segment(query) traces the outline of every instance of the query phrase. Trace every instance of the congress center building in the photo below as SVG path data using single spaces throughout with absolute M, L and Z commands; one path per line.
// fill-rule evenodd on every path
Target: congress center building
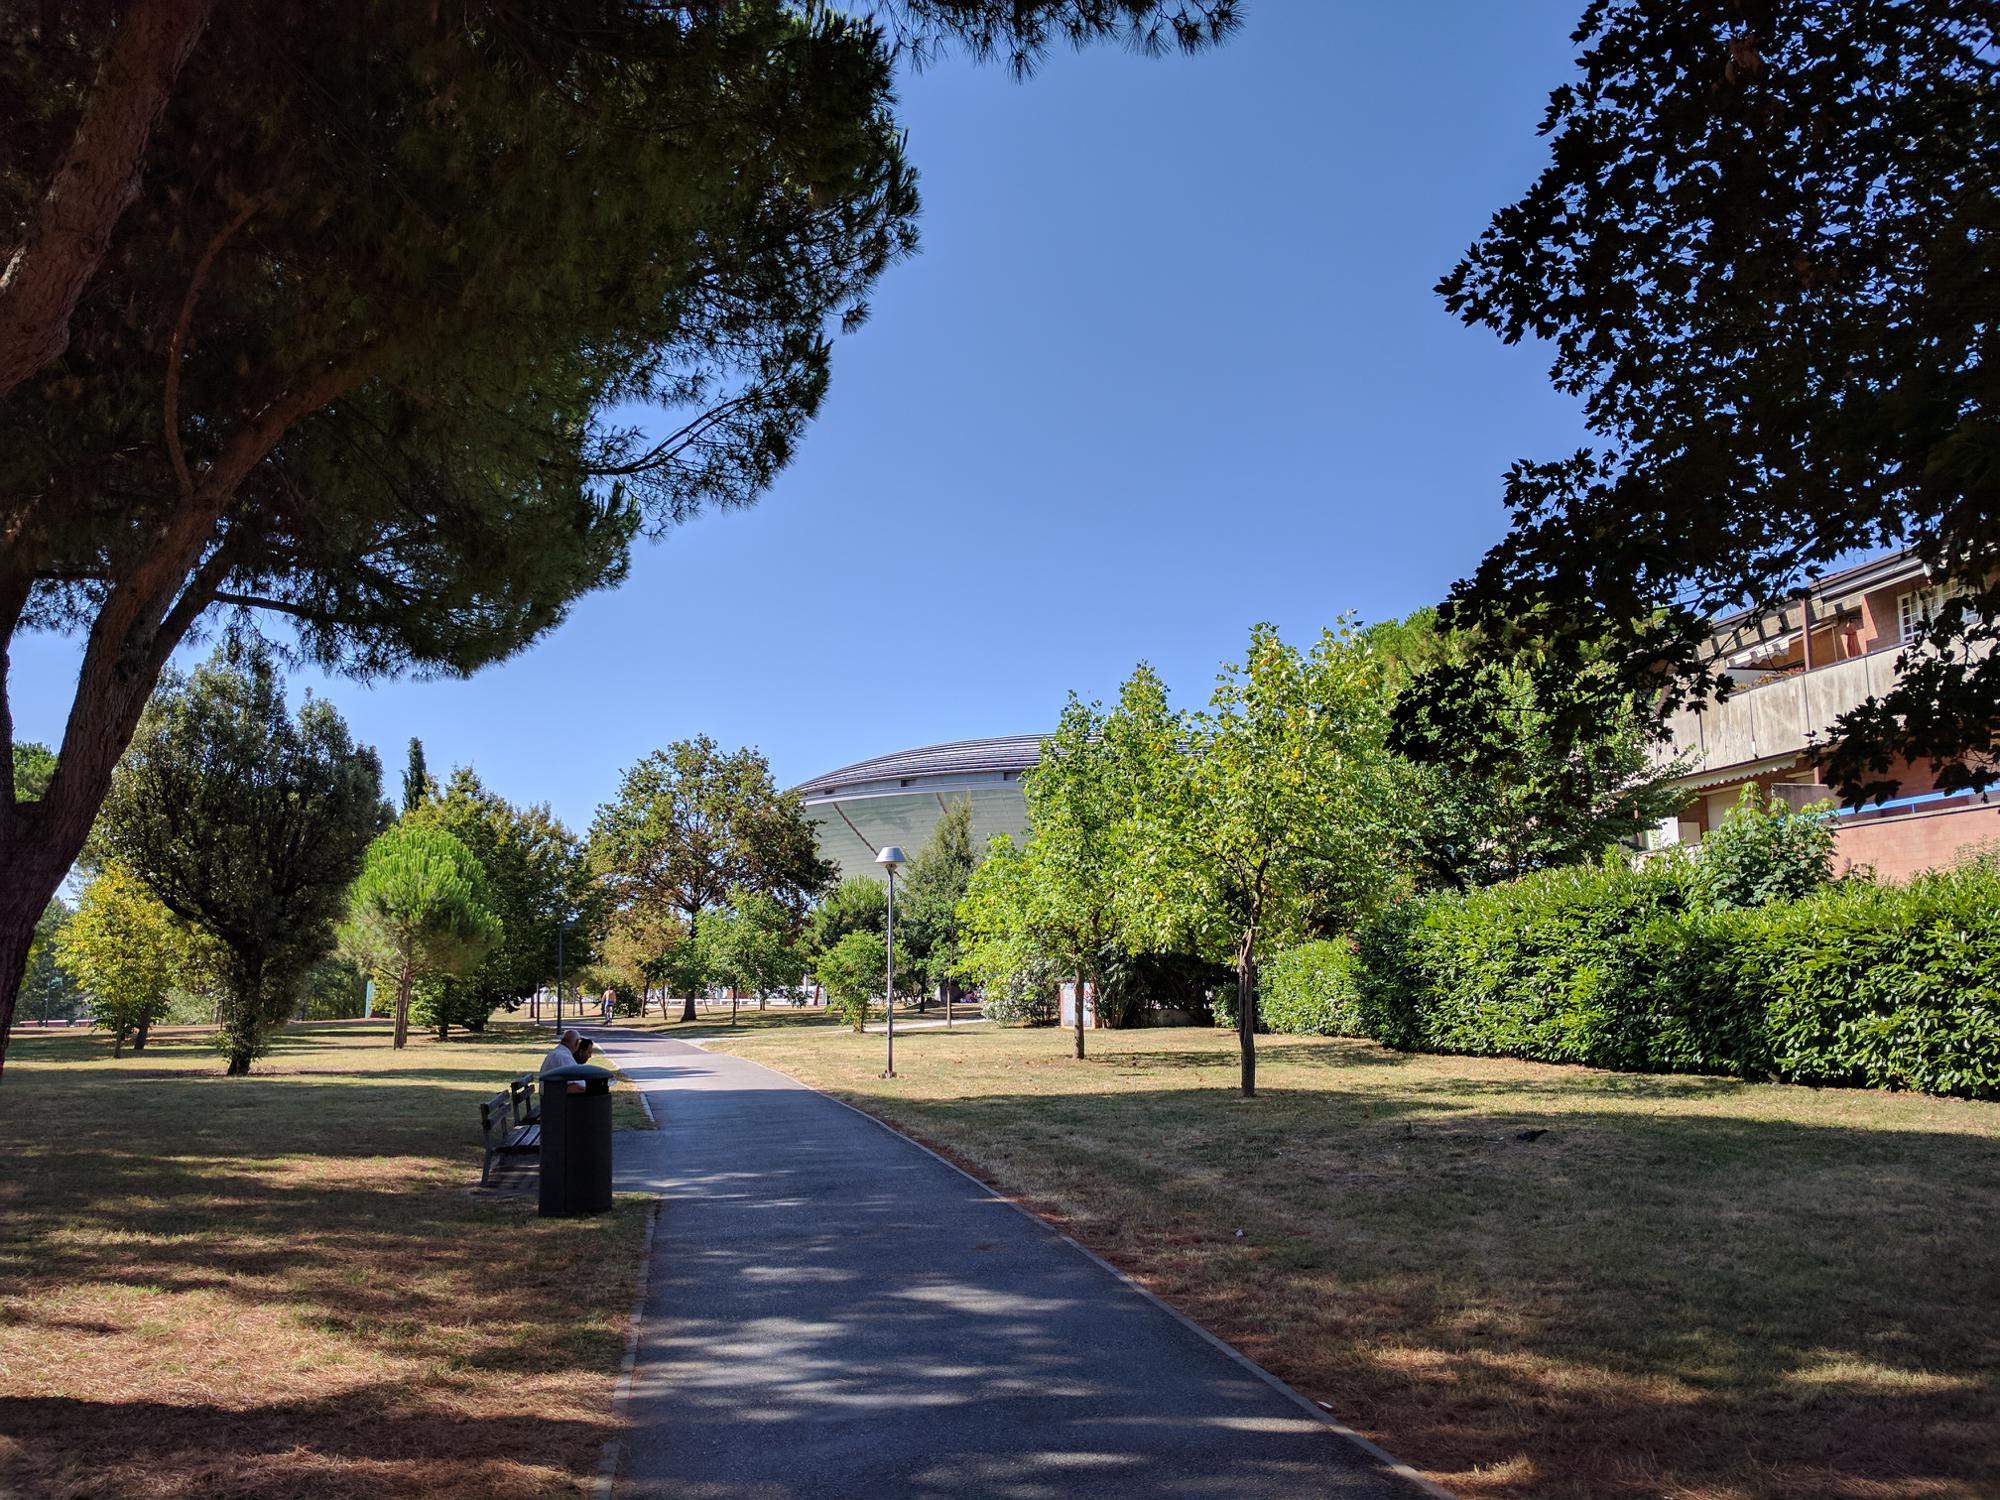
M 1039 762 L 1041 735 L 1017 735 L 946 743 L 876 757 L 826 773 L 796 787 L 808 817 L 814 819 L 821 854 L 837 863 L 843 877 L 859 874 L 885 878 L 874 857 L 886 845 L 896 845 L 914 859 L 950 803 L 961 800 L 971 803 L 973 845 L 980 849 L 992 834 L 1008 834 L 1018 842 L 1025 837 L 1028 817 L 1021 777 Z

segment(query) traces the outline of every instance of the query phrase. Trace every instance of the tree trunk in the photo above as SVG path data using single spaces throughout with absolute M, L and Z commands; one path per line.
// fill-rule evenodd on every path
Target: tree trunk
M 72 784 L 58 793 L 61 766 L 42 801 L 15 803 L 12 798 L 11 769 L 0 803 L 0 1069 L 4 1069 L 5 1052 L 37 923 L 66 876 L 87 835 L 102 795 L 102 786 L 89 798 L 89 788 Z M 0 635 L 0 749 L 11 763 L 11 724 L 4 699 L 5 637 Z
M 691 1023 L 697 1020 L 695 997 L 692 992 L 685 998 L 683 1013 L 680 1019 L 684 1023 Z
M 135 1053 L 143 1052 L 149 1039 L 150 1029 L 153 1019 L 150 1010 L 143 1012 L 138 1026 L 134 1036 L 133 1049 Z
M 27 225 L 18 249 L 0 274 L 0 396 L 63 353 L 69 338 L 68 318 L 100 265 L 118 220 L 138 193 L 148 141 L 177 77 L 205 25 L 213 0 L 127 0 L 88 95 L 74 136 Z
M 114 1059 L 122 1057 L 127 1032 L 123 1029 L 119 1029 L 114 1034 Z
M 1241 1092 L 1246 1097 L 1255 1097 L 1255 1081 L 1256 965 L 1251 942 L 1246 939 L 1239 949 L 1237 969 L 1238 975 L 1238 1022 L 1241 1063 Z
M 731 1015 L 730 1025 L 734 1028 L 737 1024 L 738 1000 L 738 994 L 736 989 L 733 985 L 730 989 Z
M 1084 991 L 1084 980 L 1080 968 L 1074 975 L 1074 1019 L 1075 1025 L 1074 1054 L 1076 1059 L 1081 1060 L 1085 1058 Z
M 394 1049 L 402 1049 L 407 1045 L 410 1002 L 413 978 L 411 970 L 407 966 L 399 973 L 396 994 L 394 1028 L 392 1045 Z

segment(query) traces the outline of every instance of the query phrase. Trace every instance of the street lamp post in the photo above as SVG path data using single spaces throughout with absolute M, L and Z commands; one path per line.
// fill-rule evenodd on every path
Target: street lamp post
M 899 846 L 890 845 L 880 849 L 875 862 L 887 870 L 888 884 L 885 1006 L 887 1046 L 886 1063 L 882 1077 L 892 1078 L 896 1076 L 893 1063 L 894 967 L 894 899 L 896 871 L 906 860 Z

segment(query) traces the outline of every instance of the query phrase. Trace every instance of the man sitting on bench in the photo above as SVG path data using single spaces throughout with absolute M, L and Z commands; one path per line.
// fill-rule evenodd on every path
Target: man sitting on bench
M 563 1030 L 559 1041 L 542 1060 L 538 1072 L 542 1077 L 557 1069 L 574 1066 L 579 1062 L 575 1052 L 582 1040 L 581 1034 L 572 1028 Z M 585 1089 L 581 1081 L 571 1081 L 566 1092 L 581 1093 Z

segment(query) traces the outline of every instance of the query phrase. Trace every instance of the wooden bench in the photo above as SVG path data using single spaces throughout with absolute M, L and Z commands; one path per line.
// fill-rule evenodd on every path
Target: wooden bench
M 480 1106 L 485 1152 L 482 1168 L 481 1187 L 488 1184 L 493 1161 L 496 1156 L 539 1153 L 541 1128 L 539 1122 L 517 1122 L 515 1114 L 519 1079 L 508 1088 L 492 1096 Z
M 514 1124 L 518 1126 L 538 1124 L 540 1119 L 540 1084 L 536 1074 L 524 1074 L 512 1080 L 508 1086 L 512 1104 L 512 1116 Z

